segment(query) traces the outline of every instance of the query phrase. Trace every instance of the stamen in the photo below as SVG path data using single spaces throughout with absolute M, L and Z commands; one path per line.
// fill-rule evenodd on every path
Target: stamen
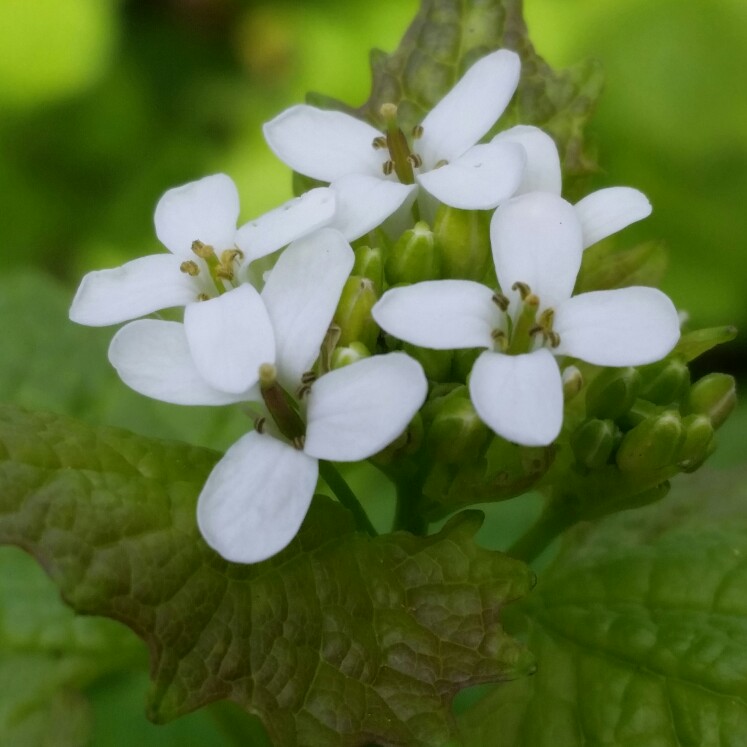
M 197 297 L 197 301 L 199 302 L 206 301 L 210 300 L 210 296 L 205 293 L 199 293 Z
M 547 334 L 551 347 L 556 348 L 560 345 L 561 339 L 559 334 L 553 330 L 549 330 Z
M 538 324 L 550 331 L 553 325 L 554 317 L 554 309 L 548 308 L 541 313 L 538 319 Z
M 491 332 L 491 336 L 502 352 L 504 352 L 508 349 L 509 345 L 509 339 L 505 332 L 498 329 L 496 329 Z
M 310 384 L 317 380 L 317 374 L 313 371 L 308 371 L 303 373 L 301 378 L 301 382 L 305 384 Z
M 292 439 L 292 444 L 297 450 L 302 451 L 304 447 L 305 443 L 305 434 L 297 436 Z
M 260 434 L 264 433 L 265 429 L 266 422 L 266 418 L 264 416 L 260 416 L 255 420 L 254 425 L 255 431 Z
M 423 126 L 419 124 L 414 126 L 412 130 L 412 136 L 414 140 L 420 139 L 423 135 L 424 131 Z
M 397 106 L 392 103 L 384 103 L 380 109 L 380 114 L 388 124 L 389 122 L 396 121 L 397 111 Z
M 407 158 L 407 160 L 413 168 L 418 168 L 422 166 L 422 158 L 418 154 L 414 153 L 410 153 Z
M 194 277 L 198 275 L 200 270 L 196 262 L 188 260 L 181 263 L 180 267 L 180 271 L 190 276 Z
M 389 160 L 384 163 L 382 168 L 384 174 L 388 176 L 393 173 L 395 164 L 392 160 Z
M 506 312 L 510 304 L 509 299 L 505 295 L 500 292 L 495 292 L 492 297 L 492 300 L 498 307 L 501 311 Z
M 310 384 L 303 384 L 297 391 L 298 399 L 302 399 L 310 393 L 312 388 Z
M 232 264 L 236 260 L 243 259 L 244 255 L 242 251 L 236 247 L 235 248 L 224 250 L 221 254 L 220 258 L 221 264 L 226 266 Z
M 531 288 L 525 283 L 520 281 L 516 281 L 512 286 L 512 290 L 519 292 L 521 299 L 525 301 L 529 297 L 531 293 Z
M 192 242 L 191 248 L 194 253 L 199 257 L 206 260 L 213 258 L 215 258 L 215 251 L 212 246 L 205 244 L 202 241 L 196 240 Z
M 379 137 L 374 138 L 372 142 L 372 147 L 376 150 L 384 149 L 387 148 L 387 144 L 386 137 L 382 136 L 377 136 Z
M 444 159 L 441 159 L 435 164 L 434 169 L 440 168 L 449 164 L 448 160 Z
M 234 273 L 233 269 L 229 266 L 219 265 L 215 271 L 215 275 L 219 278 L 230 281 L 234 279 Z

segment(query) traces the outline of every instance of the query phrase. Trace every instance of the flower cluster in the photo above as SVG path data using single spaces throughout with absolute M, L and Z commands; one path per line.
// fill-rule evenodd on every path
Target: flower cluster
M 657 289 L 637 287 L 572 295 L 584 248 L 650 214 L 650 204 L 640 192 L 627 188 L 602 189 L 573 205 L 561 198 L 560 159 L 551 137 L 535 127 L 516 126 L 480 143 L 505 110 L 519 82 L 520 64 L 517 54 L 503 49 L 480 59 L 409 134 L 402 130 L 394 104 L 382 106 L 383 132 L 345 113 L 295 106 L 265 125 L 266 140 L 280 159 L 302 174 L 327 183 L 238 228 L 239 200 L 233 181 L 217 174 L 166 192 L 155 209 L 155 230 L 168 252 L 144 257 L 115 269 L 93 272 L 83 278 L 69 315 L 80 324 L 107 325 L 128 322 L 113 337 L 108 356 L 124 382 L 140 393 L 172 403 L 214 405 L 249 403 L 255 426 L 226 452 L 207 480 L 198 502 L 198 524 L 207 542 L 228 560 L 254 562 L 270 557 L 288 544 L 303 521 L 318 480 L 319 460 L 356 461 L 372 457 L 400 436 L 426 400 L 429 385 L 420 363 L 403 351 L 404 343 L 437 350 L 483 349 L 468 376 L 469 395 L 480 419 L 499 436 L 523 445 L 549 445 L 559 434 L 563 420 L 562 370 L 574 358 L 602 366 L 638 365 L 659 360 L 672 349 L 680 333 L 673 303 Z M 435 257 L 430 224 L 454 210 L 487 216 L 493 210 L 489 233 L 495 270 L 477 278 L 447 276 L 439 259 L 416 259 L 412 271 L 392 247 L 425 240 L 428 257 Z M 139 317 L 183 306 L 181 321 Z M 272 254 L 277 260 L 264 275 L 253 262 Z M 409 223 L 411 229 L 394 245 L 389 239 Z M 387 290 L 382 264 L 391 270 Z M 342 344 L 349 354 L 333 355 Z

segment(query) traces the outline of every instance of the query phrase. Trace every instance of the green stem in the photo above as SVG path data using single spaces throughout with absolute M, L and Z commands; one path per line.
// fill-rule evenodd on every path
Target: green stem
M 507 554 L 529 563 L 539 556 L 551 543 L 555 539 L 567 529 L 578 521 L 571 511 L 560 511 L 555 504 L 550 503 L 534 524 L 508 549 Z
M 412 498 L 417 498 L 420 494 L 420 490 L 412 491 L 412 485 L 405 486 L 402 482 L 396 482 L 396 487 L 397 501 L 393 528 L 407 531 L 418 536 L 425 536 L 427 533 L 428 524 L 424 518 L 420 515 L 417 509 L 417 500 Z
M 331 462 L 320 460 L 319 465 L 320 474 L 330 488 L 335 494 L 339 502 L 352 513 L 358 528 L 373 537 L 377 536 L 377 532 L 352 490 Z

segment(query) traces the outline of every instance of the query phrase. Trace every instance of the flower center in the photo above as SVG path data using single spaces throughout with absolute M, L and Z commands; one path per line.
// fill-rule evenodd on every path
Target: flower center
M 194 240 L 191 246 L 193 252 L 202 262 L 187 260 L 180 265 L 180 271 L 192 277 L 197 278 L 202 274 L 202 270 L 206 269 L 211 282 L 219 295 L 236 286 L 235 275 L 238 264 L 244 255 L 238 248 L 224 250 L 218 255 L 213 247 L 198 240 Z M 211 296 L 205 292 L 200 292 L 197 300 L 208 300 Z
M 498 328 L 493 331 L 492 335 L 499 350 L 508 354 L 517 355 L 529 352 L 537 348 L 538 335 L 542 338 L 540 345 L 549 345 L 552 349 L 560 345 L 560 336 L 553 330 L 554 312 L 553 308 L 547 308 L 538 315 L 541 300 L 534 294 L 526 283 L 516 281 L 511 289 L 519 293 L 520 299 L 518 306 L 513 313 L 509 314 L 510 299 L 500 292 L 494 294 L 493 301 L 503 313 L 506 322 L 505 329 Z
M 386 134 L 374 139 L 372 144 L 375 149 L 388 149 L 389 159 L 383 163 L 383 171 L 386 176 L 394 172 L 402 184 L 414 184 L 414 169 L 422 166 L 422 160 L 420 156 L 412 151 L 407 138 L 398 123 L 396 105 L 389 103 L 383 105 L 380 111 L 386 123 Z M 423 127 L 419 125 L 412 129 L 412 139 L 416 140 L 423 135 Z

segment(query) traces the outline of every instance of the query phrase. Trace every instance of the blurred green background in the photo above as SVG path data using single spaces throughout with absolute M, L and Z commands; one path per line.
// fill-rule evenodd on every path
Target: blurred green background
M 372 3 L 326 0 L 255 2 L 248 0 L 0 0 L 0 207 L 2 274 L 0 278 L 0 400 L 69 413 L 94 422 L 125 426 L 149 435 L 180 437 L 217 447 L 227 446 L 242 426 L 233 416 L 147 402 L 124 389 L 106 363 L 105 350 L 112 331 L 77 328 L 65 318 L 76 285 L 83 273 L 162 250 L 152 232 L 155 202 L 166 189 L 217 171 L 227 172 L 240 186 L 243 221 L 260 214 L 291 195 L 290 174 L 263 143 L 260 124 L 313 89 L 357 105 L 369 94 L 368 48 L 394 49 L 417 8 L 417 0 L 382 0 Z M 735 0 L 525 0 L 526 17 L 535 47 L 554 67 L 566 67 L 590 55 L 599 59 L 606 70 L 606 88 L 589 132 L 601 165 L 588 189 L 618 184 L 634 186 L 646 192 L 654 206 L 653 217 L 624 234 L 622 241 L 661 237 L 670 249 L 670 269 L 663 287 L 698 327 L 730 323 L 747 328 L 747 100 L 744 77 L 747 61 L 747 3 Z M 0 737 L 12 735 L 16 744 L 76 745 L 89 733 L 95 745 L 217 745 L 238 743 L 230 709 L 213 709 L 161 730 L 148 725 L 142 715 L 144 657 L 136 641 L 127 665 L 103 657 L 95 645 L 80 649 L 81 633 L 39 571 L 14 549 L 0 552 L 1 596 L 17 603 L 0 611 L 0 672 L 37 671 L 28 681 L 4 677 L 0 690 Z M 702 365 L 745 377 L 745 337 L 741 335 Z M 720 464 L 744 461 L 742 413 L 729 424 Z M 120 633 L 105 627 L 97 633 L 103 652 Z M 58 638 L 29 625 L 32 618 L 57 626 Z M 16 592 L 30 585 L 39 592 L 24 602 Z M 67 737 L 57 726 L 61 712 L 69 718 Z M 77 664 L 60 668 L 74 650 Z

